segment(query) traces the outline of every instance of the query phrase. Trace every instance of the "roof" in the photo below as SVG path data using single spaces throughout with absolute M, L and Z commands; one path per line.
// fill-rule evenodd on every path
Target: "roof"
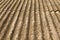
M 60 0 L 0 0 L 0 40 L 60 40 Z

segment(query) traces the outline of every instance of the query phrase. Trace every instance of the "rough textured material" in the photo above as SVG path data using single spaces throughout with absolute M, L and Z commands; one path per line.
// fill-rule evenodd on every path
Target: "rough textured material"
M 60 0 L 0 0 L 0 40 L 60 40 Z

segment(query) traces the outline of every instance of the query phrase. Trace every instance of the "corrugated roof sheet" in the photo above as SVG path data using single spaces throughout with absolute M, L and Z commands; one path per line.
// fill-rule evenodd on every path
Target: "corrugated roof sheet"
M 60 40 L 60 0 L 0 0 L 0 40 Z

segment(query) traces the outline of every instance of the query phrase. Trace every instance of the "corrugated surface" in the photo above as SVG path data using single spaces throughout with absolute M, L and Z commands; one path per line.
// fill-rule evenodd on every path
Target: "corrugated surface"
M 0 40 L 60 40 L 60 0 L 0 0 Z

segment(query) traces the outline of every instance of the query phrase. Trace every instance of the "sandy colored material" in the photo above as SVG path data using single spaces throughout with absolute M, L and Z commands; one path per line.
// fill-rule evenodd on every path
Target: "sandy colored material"
M 0 0 L 0 40 L 60 40 L 60 0 Z

